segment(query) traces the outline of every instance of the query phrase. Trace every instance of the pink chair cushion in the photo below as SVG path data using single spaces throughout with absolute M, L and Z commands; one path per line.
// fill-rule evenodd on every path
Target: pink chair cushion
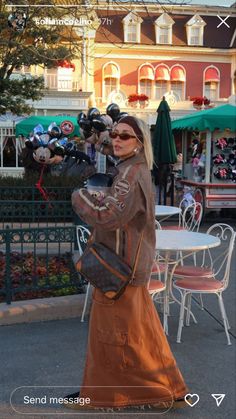
M 165 286 L 161 281 L 157 280 L 153 280 L 151 279 L 149 283 L 148 290 L 149 292 L 160 291 L 165 289 Z
M 154 262 L 152 268 L 151 274 L 156 274 L 165 272 L 166 267 L 165 264 L 161 264 L 157 262 Z
M 180 276 L 193 277 L 212 276 L 213 276 L 213 272 L 211 268 L 208 268 L 191 265 L 186 265 L 182 266 L 177 266 L 177 267 L 174 272 L 174 276 L 176 275 Z
M 182 289 L 198 291 L 212 291 L 217 290 L 222 288 L 223 286 L 222 282 L 216 280 L 212 277 L 213 278 L 204 278 L 198 277 L 200 278 L 194 278 L 188 279 L 190 278 L 181 279 L 177 280 L 174 282 L 175 286 L 176 286 Z
M 163 225 L 162 230 L 182 230 L 186 231 L 187 230 L 183 227 L 178 225 L 166 225 L 168 226 L 164 226 Z

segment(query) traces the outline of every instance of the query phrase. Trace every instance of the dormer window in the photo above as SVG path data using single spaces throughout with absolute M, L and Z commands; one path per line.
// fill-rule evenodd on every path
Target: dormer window
M 186 25 L 187 35 L 187 42 L 189 46 L 193 45 L 197 46 L 201 46 L 203 45 L 204 27 L 206 24 L 202 18 L 199 15 L 195 15 L 188 21 Z
M 134 12 L 131 12 L 122 20 L 124 29 L 124 42 L 131 43 L 140 43 L 141 33 L 141 24 L 143 20 L 143 19 Z
M 172 27 L 174 23 L 174 21 L 167 13 L 163 13 L 160 17 L 155 20 L 154 25 L 155 23 L 156 43 L 159 44 L 172 44 Z
M 129 24 L 128 24 L 126 29 L 127 33 L 126 32 L 127 42 L 136 42 L 134 43 L 138 42 L 137 39 L 137 25 L 135 23 L 131 23 Z

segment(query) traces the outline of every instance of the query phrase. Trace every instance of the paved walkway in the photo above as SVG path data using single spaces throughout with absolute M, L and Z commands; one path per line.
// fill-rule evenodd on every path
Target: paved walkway
M 49 391 L 61 397 L 79 388 L 81 382 L 86 349 L 88 326 L 88 321 L 81 323 L 79 318 L 19 324 L 0 327 L 0 349 L 1 361 L 0 384 L 0 419 L 16 418 L 20 419 L 29 418 L 59 418 L 67 416 L 71 418 L 128 418 L 137 416 L 137 412 L 133 414 L 90 414 L 86 414 L 63 408 L 60 404 L 23 405 L 23 396 L 32 394 L 32 386 L 38 386 L 36 395 L 47 396 Z M 202 312 L 197 304 L 192 305 L 199 324 L 184 328 L 182 343 L 178 345 L 175 341 L 176 337 L 178 318 L 178 308 L 176 304 L 171 306 L 171 316 L 169 322 L 170 331 L 168 340 L 191 393 L 198 393 L 200 400 L 196 406 L 168 412 L 164 417 L 172 419 L 186 418 L 197 419 L 234 419 L 236 386 L 235 373 L 235 338 L 236 334 L 235 289 L 236 266 L 233 261 L 229 289 L 225 292 L 224 299 L 229 319 L 232 326 L 231 333 L 232 345 L 227 347 L 225 334 L 222 326 L 219 321 L 219 312 L 215 296 L 204 297 L 204 303 L 207 311 Z M 219 408 L 211 395 L 213 393 L 226 393 L 225 398 Z M 160 416 L 150 411 L 138 413 L 142 419 Z M 10 405 L 10 396 L 14 391 L 13 398 L 14 407 L 20 412 L 24 409 L 25 414 L 16 413 Z M 20 390 L 14 392 L 15 388 L 29 386 Z

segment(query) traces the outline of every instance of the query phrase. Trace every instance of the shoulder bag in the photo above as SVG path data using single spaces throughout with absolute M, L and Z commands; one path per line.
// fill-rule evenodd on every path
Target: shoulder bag
M 75 264 L 77 270 L 96 288 L 103 292 L 107 298 L 115 300 L 119 298 L 123 293 L 127 285 L 131 283 L 134 279 L 143 237 L 143 233 L 142 231 L 137 249 L 133 269 L 115 252 L 103 244 L 98 242 L 94 242 L 88 245 L 80 258 Z

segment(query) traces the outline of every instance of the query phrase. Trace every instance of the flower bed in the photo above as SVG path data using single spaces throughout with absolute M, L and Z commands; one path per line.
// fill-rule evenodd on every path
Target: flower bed
M 68 253 L 63 255 L 58 256 L 50 255 L 36 256 L 31 252 L 22 255 L 22 254 L 13 251 L 10 255 L 10 268 L 11 288 L 13 292 L 12 300 L 15 301 L 56 296 L 70 295 L 84 292 L 82 283 L 72 265 L 73 265 L 71 254 Z M 4 290 L 6 273 L 5 271 L 6 265 L 6 255 L 1 252 L 0 255 L 0 291 Z M 0 293 L 0 302 L 4 302 L 6 297 Z

